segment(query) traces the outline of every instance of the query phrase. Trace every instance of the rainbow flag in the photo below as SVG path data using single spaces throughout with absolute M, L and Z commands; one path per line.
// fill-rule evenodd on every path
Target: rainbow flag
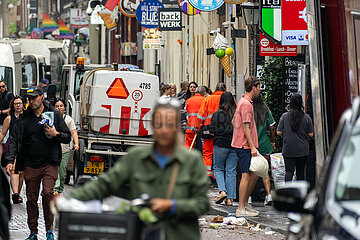
M 43 13 L 43 31 L 46 32 L 51 32 L 57 29 L 58 29 L 59 26 L 58 25 L 53 19 L 43 12 L 42 15 Z
M 67 26 L 60 18 L 59 21 L 59 34 L 58 38 L 61 39 L 73 39 L 74 35 L 75 35 Z

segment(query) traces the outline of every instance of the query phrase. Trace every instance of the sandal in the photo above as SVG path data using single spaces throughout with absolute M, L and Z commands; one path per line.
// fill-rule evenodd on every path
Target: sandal
M 225 201 L 225 205 L 228 206 L 233 206 L 233 199 L 228 199 L 228 197 Z
M 13 195 L 12 193 L 12 200 L 14 204 L 23 203 L 23 200 L 18 193 L 14 193 Z

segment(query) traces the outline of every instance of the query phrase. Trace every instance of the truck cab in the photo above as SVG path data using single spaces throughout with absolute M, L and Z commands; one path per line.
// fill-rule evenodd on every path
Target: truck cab
M 47 66 L 45 62 L 45 57 L 44 57 L 40 55 L 32 55 L 28 54 L 30 55 L 23 55 L 22 58 L 22 88 L 29 88 L 29 87 L 38 85 L 41 80 L 45 78 L 49 79 L 49 77 L 46 73 Z
M 80 109 L 79 105 L 80 95 L 80 90 L 83 78 L 84 78 L 85 72 L 91 70 L 102 67 L 105 67 L 105 65 L 93 64 L 88 65 L 84 65 L 83 59 L 78 58 L 77 64 L 69 64 L 63 65 L 62 74 L 62 78 L 60 86 L 60 98 L 64 99 L 66 103 L 66 108 L 67 114 L 71 116 L 74 120 L 76 126 L 79 128 L 80 124 L 80 115 L 75 113 L 78 113 Z

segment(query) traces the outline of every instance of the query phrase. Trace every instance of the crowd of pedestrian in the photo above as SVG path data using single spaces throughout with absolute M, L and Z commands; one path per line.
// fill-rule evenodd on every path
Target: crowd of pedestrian
M 235 215 L 241 217 L 256 216 L 260 213 L 250 205 L 252 191 L 258 179 L 257 175 L 250 171 L 251 157 L 259 154 L 263 155 L 270 163 L 270 156 L 275 150 L 276 122 L 271 111 L 262 98 L 260 91 L 260 81 L 255 77 L 250 76 L 244 81 L 245 93 L 237 104 L 232 94 L 226 91 L 226 84 L 218 83 L 213 94 L 207 86 L 198 86 L 197 82 L 181 83 L 181 91 L 177 94 L 168 92 L 166 96 L 170 99 L 175 97 L 179 99 L 186 117 L 184 144 L 186 148 L 199 150 L 202 154 L 207 174 L 214 186 L 218 187 L 219 194 L 215 199 L 215 203 L 219 204 L 223 202 L 228 206 L 232 206 L 236 197 L 236 177 L 240 177 L 239 192 L 239 204 Z M 283 137 L 283 154 L 286 170 L 285 181 L 292 181 L 296 167 L 296 178 L 300 180 L 304 179 L 304 171 L 309 153 L 309 141 L 313 134 L 313 129 L 310 117 L 303 112 L 302 97 L 298 94 L 294 94 L 290 100 L 290 110 L 280 118 L 276 134 Z M 265 191 L 264 205 L 272 204 L 270 175 L 262 179 Z M 168 85 L 164 84 L 161 89 L 170 88 L 173 84 Z
M 309 153 L 309 139 L 313 137 L 313 126 L 310 118 L 304 111 L 302 97 L 295 93 L 290 100 L 290 110 L 281 116 L 276 132 L 276 122 L 269 107 L 264 103 L 260 93 L 260 81 L 255 77 L 248 77 L 244 82 L 245 92 L 237 104 L 232 93 L 227 91 L 225 83 L 217 83 L 214 93 L 206 86 L 199 85 L 195 82 L 182 82 L 179 94 L 175 84 L 161 84 L 159 102 L 153 111 L 152 125 L 155 142 L 151 147 L 134 149 L 117 165 L 92 183 L 73 192 L 71 196 L 83 200 L 107 196 L 124 183 L 130 183 L 132 196 L 137 197 L 144 192 L 152 192 L 152 210 L 166 216 L 167 236 L 176 239 L 180 236 L 187 239 L 198 239 L 197 217 L 205 213 L 209 206 L 208 199 L 206 195 L 209 179 L 213 185 L 218 187 L 219 195 L 214 199 L 217 204 L 224 202 L 226 206 L 232 206 L 236 196 L 236 180 L 240 177 L 237 217 L 256 216 L 260 213 L 249 204 L 249 198 L 258 179 L 257 175 L 250 171 L 251 158 L 261 153 L 268 161 L 275 148 L 275 133 L 283 138 L 282 152 L 286 167 L 285 181 L 292 181 L 296 169 L 296 178 L 300 180 L 305 179 L 305 167 Z M 44 91 L 50 82 L 45 79 L 40 86 L 27 89 L 25 99 L 8 92 L 5 81 L 0 81 L 0 162 L 10 177 L 13 204 L 22 203 L 23 199 L 20 195 L 24 179 L 26 186 L 26 207 L 30 234 L 27 240 L 37 240 L 39 209 L 37 204 L 42 183 L 42 199 L 47 239 L 54 239 L 53 230 L 54 217 L 50 210 L 50 201 L 63 192 L 70 150 L 79 150 L 79 142 L 74 121 L 66 112 L 66 105 L 63 99 L 57 99 L 52 103 L 46 100 Z M 270 175 L 262 179 L 266 193 L 264 205 L 271 204 Z M 189 149 L 197 149 L 198 153 L 184 150 L 183 146 Z M 159 184 L 171 182 L 167 189 Z M 185 135 L 180 143 L 182 126 Z M 9 235 L 0 230 L 0 237 Z M 179 182 L 173 182 L 179 173 Z M 93 188 L 93 184 L 103 188 Z M 181 182 L 187 183 L 178 187 Z

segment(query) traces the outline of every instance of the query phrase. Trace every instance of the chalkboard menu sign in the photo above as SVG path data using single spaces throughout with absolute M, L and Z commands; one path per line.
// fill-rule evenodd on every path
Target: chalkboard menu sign
M 300 64 L 304 64 L 305 62 L 305 55 L 300 55 L 296 56 L 288 56 L 284 58 L 284 70 L 285 90 L 285 110 L 289 110 L 290 97 L 294 94 L 300 92 L 298 88 L 299 88 L 298 83 L 299 83 L 298 78 L 298 65 Z

